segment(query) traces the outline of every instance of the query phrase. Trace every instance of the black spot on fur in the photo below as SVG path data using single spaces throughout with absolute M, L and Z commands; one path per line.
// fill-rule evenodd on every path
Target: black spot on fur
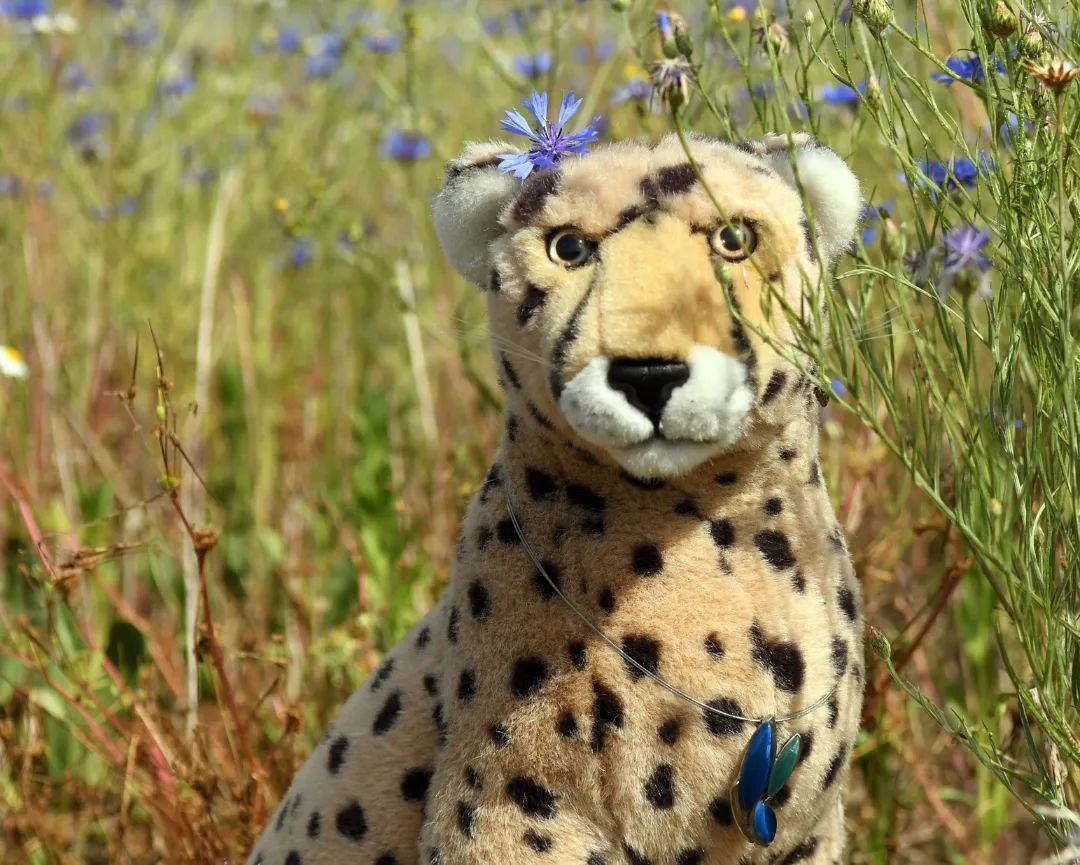
M 846 548 L 842 532 L 839 527 L 835 527 L 828 533 L 827 538 L 829 542 L 837 552 L 844 552 Z
M 433 773 L 429 769 L 418 768 L 408 771 L 403 777 L 400 784 L 400 790 L 403 798 L 410 802 L 423 802 L 426 798 Z
M 534 830 L 530 829 L 524 833 L 523 838 L 524 843 L 537 853 L 544 853 L 549 851 L 554 844 L 550 836 L 540 834 Z
M 302 865 L 302 859 L 297 851 L 293 850 L 286 856 L 285 865 Z
M 594 491 L 584 486 L 572 484 L 566 487 L 567 497 L 571 504 L 581 507 L 593 513 L 602 513 L 607 505 L 605 499 Z
M 828 702 L 827 707 L 828 713 L 826 719 L 826 724 L 828 729 L 833 729 L 837 723 L 839 712 L 839 704 L 835 694 Z
M 473 790 L 478 791 L 482 789 L 482 781 L 480 775 L 473 766 L 466 766 L 463 771 L 463 777 L 468 787 Z
M 542 599 L 546 601 L 555 597 L 557 593 L 552 584 L 557 588 L 562 589 L 562 576 L 558 567 L 549 561 L 542 561 L 541 565 L 547 577 L 538 568 L 534 573 L 533 581 L 535 589 Z
M 526 405 L 529 412 L 534 421 L 543 428 L 550 431 L 554 429 L 554 425 L 531 401 L 527 401 Z
M 511 741 L 509 733 L 504 725 L 500 724 L 494 724 L 489 729 L 489 737 L 495 746 L 501 750 L 509 746 Z
M 663 570 L 663 561 L 659 549 L 653 544 L 638 545 L 633 551 L 632 558 L 632 566 L 635 573 L 642 576 L 655 576 Z
M 740 705 L 730 698 L 718 698 L 706 703 L 709 707 L 725 714 L 721 715 L 714 712 L 702 710 L 707 729 L 712 735 L 720 737 L 736 735 L 742 731 L 745 722 L 727 715 L 744 716 Z
M 652 207 L 648 205 L 633 205 L 623 210 L 619 215 L 615 225 L 612 230 L 616 233 L 641 217 L 652 212 Z
M 490 597 L 488 591 L 481 581 L 475 580 L 470 585 L 468 589 L 468 595 L 470 606 L 470 613 L 475 620 L 483 620 L 487 618 L 490 612 Z
M 828 790 L 836 780 L 844 765 L 847 758 L 848 748 L 847 744 L 842 744 L 828 765 L 822 784 L 822 790 Z
M 528 284 L 525 295 L 518 307 L 517 312 L 517 318 L 519 325 L 524 326 L 528 324 L 535 314 L 537 310 L 543 306 L 546 301 L 546 293 L 534 285 Z
M 722 486 L 729 486 L 735 484 L 738 478 L 737 474 L 734 472 L 724 472 L 717 475 L 715 479 L 716 483 Z
M 708 809 L 710 815 L 715 823 L 725 827 L 733 825 L 734 817 L 728 796 L 718 796 L 710 802 Z
M 655 638 L 640 634 L 625 636 L 622 643 L 623 652 L 645 669 L 654 675 L 658 674 L 660 644 Z M 634 681 L 638 681 L 644 674 L 640 669 L 624 659 L 629 674 Z
M 812 731 L 808 731 L 801 734 L 801 744 L 800 753 L 797 760 L 797 765 L 802 765 L 809 757 L 812 752 L 814 744 L 814 735 Z
M 776 497 L 772 497 L 767 500 L 764 505 L 765 513 L 771 516 L 776 516 L 782 513 L 783 509 L 783 504 L 782 500 Z
M 785 786 L 780 789 L 770 801 L 770 804 L 775 808 L 783 807 L 790 799 L 791 795 L 791 786 Z
M 788 693 L 797 693 L 802 687 L 805 677 L 805 663 L 801 652 L 794 643 L 783 641 L 772 642 L 765 637 L 759 626 L 755 621 L 750 630 L 751 655 L 757 664 L 771 673 L 777 688 Z
M 556 480 L 550 475 L 538 469 L 530 467 L 525 470 L 526 483 L 531 497 L 535 501 L 550 501 L 556 496 L 558 489 Z
M 458 699 L 463 702 L 470 702 L 475 695 L 476 687 L 475 672 L 469 669 L 463 669 L 460 675 L 457 692 Z
M 679 738 L 681 733 L 681 722 L 678 718 L 674 717 L 662 723 L 657 729 L 658 736 L 662 742 L 668 745 L 675 745 Z
M 489 526 L 480 526 L 477 530 L 475 539 L 478 550 L 483 551 L 490 542 L 494 535 Z
M 556 813 L 555 797 L 551 792 L 531 778 L 523 776 L 513 777 L 507 784 L 506 791 L 509 796 L 526 816 L 542 819 L 552 819 Z
M 616 602 L 614 594 L 610 587 L 604 586 L 598 594 L 598 603 L 601 609 L 607 614 L 614 612 L 616 606 Z
M 785 447 L 780 450 L 778 455 L 782 461 L 789 462 L 794 459 L 797 455 L 796 451 L 794 449 Z
M 701 514 L 697 506 L 693 500 L 689 499 L 685 499 L 677 504 L 674 509 L 675 513 L 682 516 L 700 518 Z
M 447 639 L 452 644 L 456 644 L 458 640 L 459 623 L 460 617 L 458 607 L 455 605 L 450 608 L 448 619 Z
M 646 781 L 644 788 L 645 799 L 655 808 L 665 810 L 673 808 L 675 803 L 674 768 L 668 764 L 662 764 L 657 767 Z
M 371 685 L 371 691 L 375 692 L 385 683 L 390 676 L 394 668 L 394 658 L 386 658 L 378 668 L 372 678 Z
M 519 223 L 524 224 L 529 222 L 539 215 L 545 205 L 547 198 L 556 192 L 559 186 L 561 178 L 558 170 L 546 170 L 532 173 L 523 183 L 521 189 L 513 206 L 512 215 L 513 219 Z
M 496 269 L 492 269 L 489 282 L 489 290 L 493 293 L 498 293 L 501 291 L 502 283 L 501 277 L 499 273 Z
M 696 184 L 698 179 L 692 163 L 687 162 L 678 165 L 662 167 L 657 173 L 657 183 L 660 193 L 664 195 L 675 195 L 686 192 Z
M 594 682 L 593 724 L 591 742 L 592 749 L 596 754 L 602 751 L 606 735 L 609 730 L 622 728 L 624 721 L 624 708 L 622 703 L 614 693 L 597 682 Z
M 603 518 L 597 515 L 592 515 L 583 520 L 581 527 L 585 533 L 595 536 L 602 536 L 605 532 L 605 524 Z
M 568 644 L 567 649 L 567 653 L 574 668 L 580 671 L 585 669 L 587 661 L 587 652 L 585 644 L 579 641 L 575 641 Z
M 800 218 L 800 228 L 803 235 L 805 248 L 808 259 L 812 263 L 817 263 L 817 255 L 815 247 L 806 218 L 804 216 Z
M 630 865 L 653 865 L 653 861 L 649 858 L 624 842 L 623 847 Z
M 836 677 L 842 677 L 847 670 L 848 660 L 848 644 L 838 637 L 834 637 L 832 641 L 832 648 L 831 657 Z
M 714 542 L 723 550 L 729 547 L 735 542 L 735 528 L 733 522 L 729 519 L 723 519 L 710 521 L 710 533 Z
M 555 342 L 551 354 L 551 370 L 549 380 L 549 386 L 553 396 L 557 402 L 561 395 L 564 385 L 562 369 L 571 346 L 578 337 L 581 319 L 592 295 L 594 282 L 588 288 L 575 307 L 570 317 Z
M 587 857 L 586 865 L 608 865 L 608 860 L 603 854 L 594 852 Z
M 846 587 L 840 587 L 838 591 L 838 603 L 841 610 L 849 621 L 854 622 L 857 615 L 857 611 L 854 593 Z
M 566 738 L 572 739 L 577 737 L 578 729 L 578 725 L 575 717 L 572 711 L 566 710 L 561 714 L 558 724 L 559 733 Z
M 786 374 L 783 370 L 777 369 L 772 373 L 768 382 L 762 398 L 762 403 L 767 404 L 774 400 L 780 393 L 786 384 L 787 378 Z
M 446 744 L 448 734 L 448 730 L 443 711 L 443 704 L 440 702 L 435 705 L 432 714 L 432 720 L 435 725 L 437 733 L 437 742 L 440 747 Z
M 654 208 L 658 202 L 659 192 L 657 184 L 652 178 L 646 177 L 640 181 L 639 188 L 648 208 Z
M 394 854 L 388 852 L 379 856 L 375 861 L 374 865 L 399 865 L 399 861 Z
M 681 851 L 676 858 L 676 865 L 700 865 L 704 860 L 705 852 L 701 849 L 692 848 Z
M 467 163 L 455 161 L 447 165 L 445 172 L 444 182 L 448 184 L 451 181 L 466 173 L 476 171 L 495 166 L 499 163 L 500 159 L 497 155 L 470 163 Z
M 517 434 L 519 427 L 519 423 L 517 417 L 513 415 L 509 415 L 506 424 L 506 430 L 507 438 L 512 442 L 517 442 Z
M 364 812 L 359 802 L 355 800 L 341 809 L 336 815 L 335 824 L 339 833 L 354 842 L 361 842 L 366 834 L 368 828 Z
M 801 570 L 796 570 L 792 576 L 792 584 L 795 591 L 801 594 L 805 593 L 806 587 L 806 582 L 804 574 Z
M 774 569 L 782 570 L 793 566 L 798 562 L 793 554 L 787 537 L 784 533 L 773 530 L 763 530 L 754 535 L 755 544 L 763 557 Z
M 534 657 L 526 657 L 515 660 L 511 676 L 510 690 L 519 698 L 525 698 L 535 695 L 543 685 L 548 675 L 547 665 L 542 659 Z
M 704 643 L 707 653 L 714 658 L 718 660 L 724 658 L 726 651 L 723 644 L 716 633 L 710 633 L 706 638 Z
M 504 378 L 509 385 L 516 389 L 520 389 L 521 385 L 520 380 L 516 371 L 509 361 L 505 353 L 501 353 L 500 357 L 502 368 Z
M 306 831 L 307 836 L 313 839 L 319 836 L 321 829 L 321 815 L 318 811 L 314 811 L 310 816 L 307 824 Z
M 818 839 L 815 837 L 811 837 L 798 845 L 794 848 L 780 861 L 779 865 L 790 865 L 810 859 L 816 853 L 818 846 Z
M 496 527 L 496 534 L 500 542 L 506 545 L 515 546 L 520 545 L 520 538 L 511 520 L 507 518 L 500 521 Z
M 422 681 L 423 682 L 423 686 L 427 694 L 434 697 L 438 695 L 438 679 L 432 674 L 425 674 Z
M 460 832 L 467 838 L 473 838 L 475 815 L 475 807 L 463 801 L 459 801 L 457 807 L 458 827 Z
M 336 774 L 341 768 L 344 762 L 345 756 L 350 744 L 349 739 L 345 736 L 338 736 L 331 744 L 328 750 L 327 770 L 332 774 Z

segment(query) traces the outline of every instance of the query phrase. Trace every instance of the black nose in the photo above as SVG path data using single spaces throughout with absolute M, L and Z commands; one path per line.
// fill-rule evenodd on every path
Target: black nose
M 614 389 L 623 393 L 631 404 L 645 414 L 655 426 L 659 425 L 662 412 L 673 391 L 689 379 L 690 371 L 685 363 L 654 359 L 640 360 L 614 360 L 609 364 L 608 383 Z

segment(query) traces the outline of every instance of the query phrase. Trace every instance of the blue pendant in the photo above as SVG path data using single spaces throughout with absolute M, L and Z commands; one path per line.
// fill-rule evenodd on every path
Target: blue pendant
M 796 732 L 777 752 L 775 720 L 767 719 L 761 723 L 751 736 L 740 762 L 738 778 L 731 790 L 730 801 L 735 821 L 746 838 L 757 845 L 769 846 L 775 838 L 777 827 L 776 815 L 768 803 L 782 790 L 796 767 L 801 752 L 802 738 Z

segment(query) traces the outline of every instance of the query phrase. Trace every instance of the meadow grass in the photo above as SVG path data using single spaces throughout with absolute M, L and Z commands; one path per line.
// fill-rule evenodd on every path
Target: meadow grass
M 799 326 L 822 392 L 824 470 L 863 585 L 870 631 L 865 706 L 849 802 L 852 863 L 1029 862 L 1080 857 L 1080 631 L 1078 308 L 1080 85 L 1050 61 L 1080 57 L 1075 4 L 1040 10 L 1013 0 L 759 4 L 718 0 L 672 3 L 678 44 L 662 45 L 652 2 L 157 2 L 0 2 L 0 341 L 7 349 L 0 362 L 0 862 L 237 862 L 338 706 L 440 593 L 452 563 L 459 519 L 497 443 L 499 394 L 486 348 L 483 300 L 443 263 L 427 209 L 445 163 L 468 140 L 499 135 L 498 118 L 535 88 L 584 96 L 582 116 L 603 115 L 604 138 L 659 137 L 677 128 L 736 138 L 810 131 L 851 161 L 869 200 L 862 237 L 840 262 L 823 310 Z M 691 62 L 685 100 L 650 93 L 650 65 L 664 52 Z

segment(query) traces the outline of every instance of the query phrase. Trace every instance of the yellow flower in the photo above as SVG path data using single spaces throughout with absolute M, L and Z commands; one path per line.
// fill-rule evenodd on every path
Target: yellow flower
M 747 18 L 747 12 L 742 6 L 736 6 L 727 11 L 727 15 L 728 19 L 733 22 L 738 23 L 744 22 Z
M 0 345 L 0 374 L 8 377 L 22 379 L 27 378 L 29 371 L 27 366 L 20 352 L 14 348 L 2 345 Z

